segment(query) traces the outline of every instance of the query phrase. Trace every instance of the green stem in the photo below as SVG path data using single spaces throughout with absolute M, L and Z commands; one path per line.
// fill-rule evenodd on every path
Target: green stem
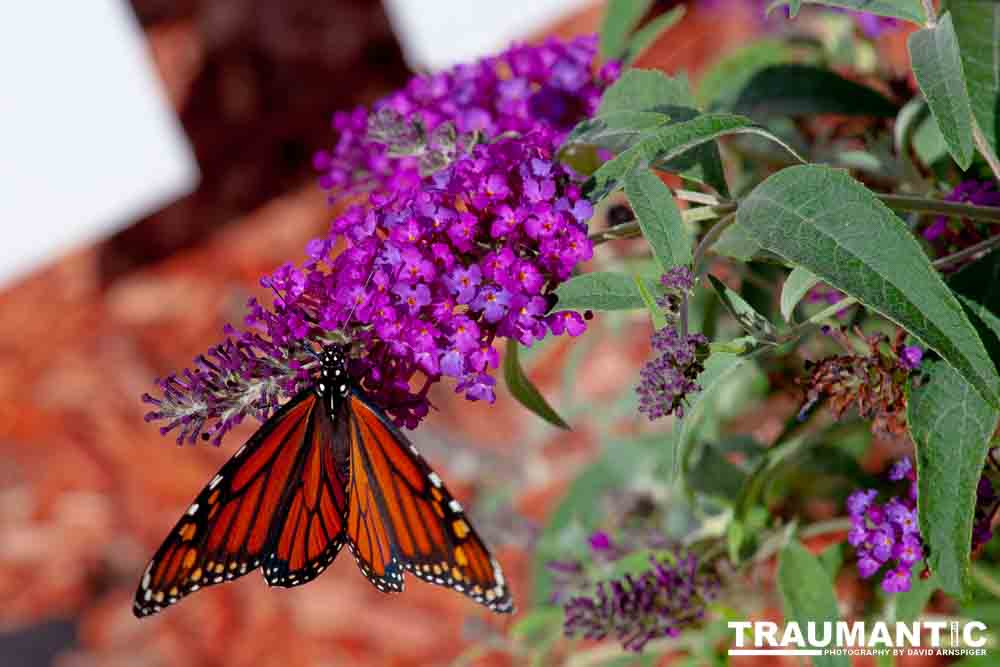
M 936 214 L 950 217 L 963 218 L 989 223 L 1000 224 L 1000 207 L 988 207 L 903 195 L 875 193 L 877 198 L 890 208 L 897 210 Z
M 994 596 L 1000 598 L 1000 581 L 993 577 L 991 573 L 984 568 L 974 563 L 971 567 L 971 574 L 974 581 L 980 586 L 985 589 Z

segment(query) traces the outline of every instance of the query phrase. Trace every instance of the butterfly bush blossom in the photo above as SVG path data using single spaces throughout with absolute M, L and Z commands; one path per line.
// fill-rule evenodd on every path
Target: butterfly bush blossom
M 599 640 L 614 636 L 626 650 L 641 651 L 650 640 L 675 637 L 704 618 L 706 605 L 717 594 L 718 582 L 712 575 L 701 572 L 698 559 L 690 554 L 669 554 L 661 557 L 651 556 L 648 568 L 639 573 L 593 583 L 581 561 L 555 561 L 548 563 L 548 570 L 553 573 L 558 589 L 576 589 L 577 593 L 571 596 L 564 593 L 554 600 L 562 603 L 565 612 L 564 632 L 567 637 L 581 636 L 587 639 Z M 616 543 L 606 532 L 594 532 L 588 540 L 594 560 L 601 563 L 611 563 L 635 552 Z
M 277 294 L 272 307 L 251 299 L 244 332 L 227 325 L 228 339 L 197 358 L 193 367 L 157 381 L 160 396 L 143 396 L 153 407 L 146 420 L 162 422 L 161 433 L 177 430 L 179 443 L 200 438 L 217 443 L 248 415 L 264 420 L 282 400 L 309 385 L 316 363 L 309 343 L 327 341 L 335 330 L 347 335 L 363 353 L 352 361 L 354 377 L 399 423 L 413 428 L 429 410 L 429 386 L 447 376 L 469 400 L 495 400 L 491 371 L 498 366 L 497 338 L 509 338 L 529 346 L 549 333 L 579 335 L 585 328 L 584 317 L 573 311 L 552 312 L 555 287 L 593 253 L 585 228 L 593 208 L 582 198 L 578 177 L 555 161 L 555 152 L 567 130 L 595 110 L 604 86 L 618 75 L 613 62 L 594 74 L 595 37 L 563 42 L 550 40 L 539 46 L 515 46 L 503 54 L 436 75 L 416 77 L 403 90 L 378 102 L 372 114 L 360 109 L 333 119 L 340 136 L 333 150 L 317 156 L 323 186 L 339 194 L 369 190 L 363 205 L 354 205 L 332 223 L 329 235 L 308 244 L 309 261 L 302 267 L 286 264 L 260 282 Z M 436 154 L 430 171 L 421 151 L 429 145 Z
M 847 541 L 856 549 L 858 570 L 862 578 L 869 578 L 883 570 L 882 586 L 885 591 L 891 593 L 908 591 L 911 586 L 911 567 L 925 556 L 919 528 L 917 506 L 918 490 L 916 472 L 910 458 L 905 458 L 896 462 L 889 470 L 888 477 L 891 482 L 907 482 L 906 495 L 890 497 L 883 505 L 875 502 L 879 492 L 875 489 L 861 489 L 848 496 L 847 507 L 852 526 Z M 989 477 L 984 472 L 978 484 L 970 551 L 975 553 L 992 538 L 992 522 L 1000 503 Z
M 661 277 L 661 284 L 668 293 L 657 300 L 657 305 L 664 309 L 668 324 L 652 334 L 651 343 L 658 356 L 644 365 L 640 371 L 640 383 L 636 389 L 639 399 L 639 410 L 651 420 L 673 414 L 680 418 L 684 416 L 685 406 L 690 396 L 699 392 L 701 388 L 696 379 L 704 368 L 702 360 L 708 344 L 707 338 L 700 334 L 688 334 L 680 330 L 678 320 L 680 305 L 678 294 L 691 292 L 693 285 L 693 275 L 689 267 L 674 267 Z
M 420 181 L 420 156 L 370 135 L 369 129 L 378 113 L 389 110 L 418 122 L 430 134 L 449 123 L 460 136 L 480 132 L 491 138 L 510 132 L 524 134 L 540 127 L 552 129 L 549 139 L 555 149 L 576 123 L 596 112 L 603 89 L 619 75 L 620 65 L 612 60 L 595 73 L 596 36 L 583 36 L 567 42 L 550 38 L 539 46 L 517 45 L 494 57 L 485 58 L 473 64 L 463 64 L 439 73 L 415 77 L 402 89 L 376 102 L 371 111 L 361 107 L 349 112 L 337 112 L 332 121 L 339 138 L 334 146 L 315 155 L 313 164 L 322 173 L 320 184 L 335 193 L 348 193 L 376 189 L 388 192 L 417 185 Z M 420 149 L 415 137 L 410 137 L 410 149 Z
M 882 504 L 875 502 L 879 492 L 874 489 L 857 490 L 848 497 L 847 507 L 852 526 L 847 541 L 856 549 L 858 571 L 862 578 L 869 578 L 883 570 L 882 586 L 885 591 L 891 593 L 909 591 L 911 584 L 911 572 L 913 565 L 922 559 L 924 555 L 917 514 L 917 487 L 915 470 L 910 459 L 904 458 L 895 463 L 890 469 L 888 477 L 892 482 L 907 481 L 908 491 L 901 497 L 895 495 Z

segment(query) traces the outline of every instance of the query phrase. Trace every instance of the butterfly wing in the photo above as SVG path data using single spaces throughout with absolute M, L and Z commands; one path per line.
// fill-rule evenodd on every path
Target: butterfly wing
M 347 473 L 346 466 L 338 466 L 338 461 L 346 462 L 347 422 L 346 407 L 342 401 L 336 413 L 329 414 L 324 406 L 318 405 L 312 410 L 300 469 L 290 482 L 281 522 L 274 525 L 271 540 L 271 547 L 262 567 L 265 579 L 270 585 L 288 587 L 300 585 L 314 579 L 332 563 L 343 544 L 343 530 L 347 506 L 345 489 Z
M 346 535 L 363 572 L 380 590 L 401 591 L 403 581 L 400 567 L 431 583 L 452 588 L 497 612 L 510 613 L 514 609 L 500 566 L 464 515 L 461 505 L 452 496 L 435 473 L 408 440 L 377 407 L 370 404 L 358 390 L 349 396 L 351 420 L 351 479 Z
M 309 552 L 315 557 L 302 563 L 307 565 L 330 560 L 336 553 L 345 506 L 335 507 L 338 497 L 343 503 L 343 492 L 327 491 L 330 485 L 324 477 L 315 482 L 313 477 L 317 459 L 323 472 L 326 461 L 315 451 L 326 441 L 316 434 L 316 422 L 323 414 L 323 408 L 312 391 L 305 390 L 281 407 L 222 468 L 202 491 L 168 536 L 147 567 L 137 590 L 133 610 L 139 618 L 156 612 L 201 588 L 237 578 L 257 568 L 266 560 L 273 562 L 272 551 L 276 546 L 278 555 L 288 555 L 284 562 L 295 563 L 296 547 L 281 549 L 280 537 L 289 522 L 301 527 L 303 519 L 300 511 L 293 522 L 287 521 L 289 500 L 300 496 L 310 503 L 306 527 L 310 529 L 318 512 L 323 524 L 324 536 L 335 535 L 318 556 L 314 546 Z M 290 539 L 297 545 L 311 536 L 308 530 Z M 290 566 L 285 570 L 277 569 L 275 577 L 289 577 Z M 331 513 L 326 503 L 333 500 L 336 512 Z M 274 583 L 286 585 L 287 578 Z

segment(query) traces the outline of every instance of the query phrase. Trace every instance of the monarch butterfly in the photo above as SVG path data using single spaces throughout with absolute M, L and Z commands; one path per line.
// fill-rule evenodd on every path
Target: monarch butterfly
M 310 581 L 328 568 L 346 542 L 364 576 L 382 592 L 402 592 L 405 570 L 426 581 L 455 589 L 497 613 L 511 613 L 514 607 L 500 567 L 441 480 L 407 439 L 349 376 L 345 347 L 329 344 L 319 355 L 321 363 L 318 381 L 289 400 L 240 448 L 199 494 L 148 564 L 137 590 L 133 610 L 141 618 L 157 612 L 201 588 L 237 578 L 260 567 L 269 586 L 293 587 Z

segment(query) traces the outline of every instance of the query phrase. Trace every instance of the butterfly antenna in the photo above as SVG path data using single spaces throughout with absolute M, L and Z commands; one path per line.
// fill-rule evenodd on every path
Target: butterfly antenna
M 268 281 L 268 285 L 273 292 L 276 296 L 278 301 L 280 302 L 283 307 L 287 305 L 284 298 L 282 297 L 280 293 L 277 289 L 272 282 Z

